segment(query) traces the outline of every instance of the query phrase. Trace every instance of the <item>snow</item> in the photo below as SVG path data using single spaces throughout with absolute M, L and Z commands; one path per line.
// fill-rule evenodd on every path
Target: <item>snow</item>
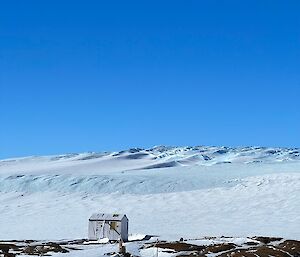
M 164 239 L 195 238 L 207 236 L 234 236 L 243 241 L 245 237 L 258 235 L 275 236 L 300 240 L 299 218 L 300 208 L 300 162 L 298 149 L 247 147 L 243 148 L 191 147 L 176 148 L 156 147 L 151 149 L 133 149 L 116 153 L 90 153 L 9 159 L 0 161 L 0 239 L 28 239 L 49 240 L 87 238 L 88 217 L 94 212 L 117 213 L 125 213 L 129 219 L 129 231 L 132 235 L 130 240 L 138 240 L 147 235 L 157 235 Z M 94 246 L 88 246 L 84 256 L 94 256 Z M 174 167 L 158 168 L 169 162 L 175 162 Z M 82 255 L 81 251 L 75 251 L 72 256 Z M 145 257 L 152 254 L 150 250 L 144 252 Z
M 167 147 L 161 146 L 148 149 L 130 149 L 126 151 L 115 152 L 70 154 L 51 156 L 13 158 L 0 161 L 0 173 L 15 174 L 22 174 L 24 173 L 37 174 L 53 173 L 58 174 L 99 174 L 107 172 L 111 173 L 129 170 L 157 168 L 167 166 L 181 167 L 184 166 L 210 166 L 218 164 L 227 163 L 245 164 L 246 163 L 270 163 L 291 162 L 300 161 L 300 150 L 292 148 L 275 148 L 253 147 L 227 148 L 229 147 L 206 147 L 202 146 L 196 147 Z

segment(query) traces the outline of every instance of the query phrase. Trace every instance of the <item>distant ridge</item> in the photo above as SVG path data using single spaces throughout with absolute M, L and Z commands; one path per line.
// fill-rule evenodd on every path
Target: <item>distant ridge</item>
M 35 156 L 0 160 L 0 173 L 10 172 L 17 173 L 46 171 L 51 172 L 57 172 L 64 171 L 68 172 L 85 171 L 90 171 L 94 172 L 103 171 L 118 171 L 144 169 L 154 169 L 187 166 L 211 166 L 221 164 L 237 164 L 268 163 L 291 162 L 300 161 L 300 149 L 296 148 L 247 147 L 231 147 L 199 146 L 173 147 L 169 146 L 156 146 L 148 149 L 134 148 L 117 152 L 95 152 L 77 153 L 46 156 Z
M 225 157 L 229 160 L 240 162 L 239 157 L 244 157 L 254 161 L 260 160 L 261 161 L 277 161 L 300 160 L 300 148 L 269 147 L 257 147 L 253 146 L 243 147 L 210 146 L 190 146 L 178 147 L 166 146 L 160 145 L 162 146 L 155 146 L 151 148 L 132 148 L 116 152 L 93 152 L 75 153 L 44 156 L 33 156 L 13 158 L 4 159 L 0 160 L 0 163 L 26 160 L 31 159 L 49 158 L 49 160 L 54 161 L 65 160 L 69 159 L 76 160 L 88 160 L 111 156 L 112 157 L 123 157 L 129 159 L 139 159 L 146 158 L 151 156 L 154 159 L 161 158 L 159 159 L 174 157 L 179 160 L 182 158 L 193 156 L 194 157 L 198 155 L 200 159 L 213 163 L 213 160 L 217 160 L 219 156 Z

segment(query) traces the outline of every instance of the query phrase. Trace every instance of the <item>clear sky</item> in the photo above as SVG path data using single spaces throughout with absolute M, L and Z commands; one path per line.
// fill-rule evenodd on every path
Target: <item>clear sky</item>
M 253 0 L 245 1 L 175 1 L 54 1 L 12 1 L 2 1 L 0 11 L 0 158 L 19 156 L 89 151 L 119 150 L 131 147 L 150 147 L 156 145 L 215 145 L 238 146 L 250 145 L 300 147 L 300 1 Z

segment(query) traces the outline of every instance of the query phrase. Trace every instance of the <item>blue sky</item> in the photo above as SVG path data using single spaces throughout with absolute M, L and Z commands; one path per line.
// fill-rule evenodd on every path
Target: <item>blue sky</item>
M 116 150 L 132 147 L 149 147 L 155 145 L 221 145 L 234 146 L 251 145 L 300 147 L 300 1 L 292 1 L 110 1 L 29 1 L 7 1 L 1 4 L 0 15 L 0 158 L 18 156 L 90 151 Z

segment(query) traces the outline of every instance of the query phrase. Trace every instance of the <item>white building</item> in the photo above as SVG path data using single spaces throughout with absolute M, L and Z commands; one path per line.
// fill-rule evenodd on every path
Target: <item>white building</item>
M 128 218 L 123 214 L 110 214 L 98 213 L 94 213 L 89 219 L 88 236 L 89 240 L 98 240 L 104 238 L 108 238 L 109 240 L 116 241 L 120 239 L 122 239 L 124 242 L 128 241 Z

